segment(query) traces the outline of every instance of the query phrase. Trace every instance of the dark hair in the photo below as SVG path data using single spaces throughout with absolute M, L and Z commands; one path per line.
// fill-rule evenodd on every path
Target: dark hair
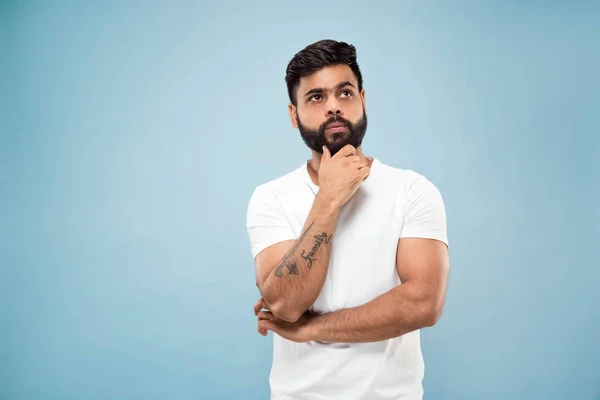
M 292 104 L 297 105 L 296 94 L 300 79 L 309 75 L 325 67 L 337 65 L 346 65 L 350 67 L 357 79 L 358 83 L 358 90 L 361 91 L 363 83 L 360 69 L 357 63 L 356 47 L 347 43 L 331 40 L 322 40 L 309 45 L 297 53 L 288 64 L 285 77 L 289 98 Z

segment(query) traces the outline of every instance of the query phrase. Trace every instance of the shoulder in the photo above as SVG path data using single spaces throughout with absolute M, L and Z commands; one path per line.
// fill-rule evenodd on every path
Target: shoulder
M 422 174 L 413 170 L 397 168 L 385 165 L 381 168 L 385 173 L 386 180 L 396 182 L 396 211 L 402 219 L 402 230 L 399 238 L 425 238 L 436 239 L 448 245 L 448 241 L 446 225 L 446 212 L 443 198 L 435 184 Z
M 409 169 L 403 169 L 378 162 L 379 171 L 379 187 L 386 186 L 390 189 L 395 197 L 396 205 L 404 212 L 415 209 L 419 207 L 434 207 L 438 208 L 443 207 L 444 202 L 441 193 L 436 185 L 422 173 Z
M 422 174 L 414 170 L 408 169 L 404 169 L 386 164 L 379 161 L 376 161 L 380 170 L 380 175 L 381 179 L 389 184 L 393 184 L 398 188 L 399 194 L 407 194 L 415 190 L 425 189 L 427 188 L 432 189 L 437 189 L 433 183 L 426 177 Z
M 301 167 L 295 168 L 297 169 L 292 170 L 285 174 L 259 184 L 255 186 L 250 197 L 250 202 L 270 200 L 276 199 L 279 195 L 293 190 L 294 186 L 302 183 Z

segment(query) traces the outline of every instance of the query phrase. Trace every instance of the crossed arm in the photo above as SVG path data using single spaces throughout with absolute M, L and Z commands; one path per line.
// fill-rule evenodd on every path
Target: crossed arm
M 319 192 L 308 216 L 300 236 L 297 240 L 287 240 L 269 247 L 258 254 L 255 261 L 257 286 L 262 296 L 260 307 L 269 309 L 271 314 L 283 321 L 292 322 L 298 321 L 302 315 L 314 302 L 322 289 L 327 273 L 330 256 L 331 244 L 340 207 L 322 197 Z
M 434 325 L 442 314 L 449 272 L 449 260 L 447 245 L 435 239 L 413 238 L 404 238 L 399 240 L 396 258 L 397 268 L 402 284 L 361 306 L 341 310 L 313 317 L 307 315 L 293 324 L 278 319 L 267 311 L 256 311 L 259 319 L 259 331 L 264 334 L 270 330 L 290 340 L 297 341 L 350 342 L 374 342 L 400 336 L 415 330 Z
M 397 268 L 402 284 L 386 293 L 359 307 L 344 309 L 313 318 L 309 327 L 314 340 L 329 342 L 374 342 L 400 336 L 411 331 L 434 325 L 442 315 L 449 267 L 446 245 L 436 240 L 413 238 L 399 239 L 397 255 Z
M 436 188 L 424 178 L 414 182 L 403 201 L 404 213 L 403 237 L 397 242 L 396 265 L 401 284 L 363 305 L 316 316 L 309 315 L 306 311 L 317 297 L 323 285 L 328 268 L 331 240 L 335 241 L 335 230 L 339 207 L 330 208 L 327 201 L 315 201 L 300 238 L 296 240 L 284 240 L 292 237 L 281 211 L 271 199 L 253 202 L 248 224 L 252 237 L 259 243 L 275 242 L 275 231 L 281 240 L 276 244 L 262 251 L 256 256 L 257 282 L 262 298 L 255 304 L 254 311 L 258 318 L 259 332 L 264 335 L 270 330 L 290 340 L 298 341 L 349 342 L 374 342 L 396 337 L 421 328 L 434 325 L 440 317 L 444 306 L 449 270 L 448 246 L 442 241 L 433 238 L 445 238 L 445 212 L 442 199 Z

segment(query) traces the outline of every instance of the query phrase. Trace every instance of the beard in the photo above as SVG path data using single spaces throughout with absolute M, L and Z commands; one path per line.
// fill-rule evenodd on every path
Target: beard
M 302 125 L 297 117 L 298 128 L 305 143 L 310 149 L 320 154 L 324 153 L 323 152 L 322 146 L 327 146 L 332 156 L 334 155 L 345 146 L 349 144 L 356 148 L 361 146 L 367 127 L 367 117 L 363 109 L 363 115 L 356 123 L 352 123 L 344 118 L 339 116 L 332 116 L 326 121 L 316 130 L 310 129 Z M 325 132 L 326 127 L 333 122 L 342 123 L 348 130 L 344 132 L 340 132 L 328 135 Z

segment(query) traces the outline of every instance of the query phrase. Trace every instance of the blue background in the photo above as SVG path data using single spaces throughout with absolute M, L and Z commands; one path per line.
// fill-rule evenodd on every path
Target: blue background
M 0 2 L 0 238 L 0 399 L 267 399 L 272 337 L 259 336 L 251 307 L 258 297 L 245 225 L 246 204 L 254 187 L 297 167 L 310 154 L 288 120 L 284 74 L 287 61 L 305 45 L 326 37 L 356 44 L 365 79 L 370 125 L 364 145 L 365 153 L 394 166 L 419 171 L 438 186 L 446 201 L 452 268 L 445 313 L 438 325 L 421 333 L 426 364 L 425 399 L 600 399 L 600 270 L 594 250 L 600 233 L 598 177 L 600 118 L 600 3 L 520 2 L 376 2 L 157 2 L 5 2 Z

